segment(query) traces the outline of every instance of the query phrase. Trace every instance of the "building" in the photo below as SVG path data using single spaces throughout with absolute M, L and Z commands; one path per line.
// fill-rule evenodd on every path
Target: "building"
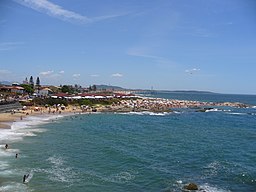
M 12 86 L 11 88 L 11 92 L 14 93 L 20 94 L 24 94 L 25 90 L 23 87 L 17 86 Z
M 38 88 L 37 95 L 38 96 L 48 96 L 52 94 L 54 92 L 52 90 L 47 87 L 39 89 Z

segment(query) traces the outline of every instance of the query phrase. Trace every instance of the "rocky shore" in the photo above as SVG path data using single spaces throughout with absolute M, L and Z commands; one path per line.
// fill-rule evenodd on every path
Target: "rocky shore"
M 241 103 L 237 103 L 226 102 L 222 103 L 208 102 L 193 101 L 181 100 L 166 99 L 158 98 L 150 98 L 143 97 L 135 99 L 121 99 L 117 102 L 110 105 L 105 105 L 83 106 L 71 105 L 66 107 L 62 106 L 54 106 L 48 107 L 42 106 L 40 107 L 36 106 L 32 106 L 17 110 L 16 108 L 12 110 L 8 109 L 8 111 L 0 113 L 0 128 L 10 128 L 11 123 L 17 120 L 21 120 L 29 115 L 43 115 L 45 114 L 50 115 L 54 115 L 64 113 L 81 113 L 104 112 L 142 112 L 146 111 L 158 113 L 168 112 L 172 112 L 172 109 L 179 108 L 196 108 L 198 112 L 204 112 L 215 107 L 227 107 L 246 108 L 251 106 Z
M 197 108 L 203 112 L 210 108 L 219 107 L 227 107 L 246 108 L 251 106 L 245 104 L 236 102 L 237 103 L 227 102 L 222 103 L 208 102 L 193 101 L 181 100 L 166 99 L 156 98 L 138 98 L 140 99 L 132 100 L 134 99 L 128 100 L 121 100 L 117 103 L 111 105 L 95 107 L 96 112 L 97 111 L 104 112 L 140 112 L 144 111 L 157 112 L 170 112 L 175 108 Z

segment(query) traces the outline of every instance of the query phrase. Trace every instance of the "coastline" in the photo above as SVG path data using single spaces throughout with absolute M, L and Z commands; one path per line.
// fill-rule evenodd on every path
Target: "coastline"
M 207 109 L 217 107 L 225 107 L 246 108 L 251 106 L 241 103 L 235 102 L 208 102 L 194 101 L 184 100 L 168 99 L 158 98 L 140 97 L 135 100 L 121 100 L 117 103 L 109 105 L 97 105 L 92 107 L 88 106 L 82 106 L 70 105 L 61 110 L 60 107 L 45 107 L 31 106 L 21 110 L 13 110 L 10 112 L 4 112 L 0 113 L 0 129 L 11 129 L 13 122 L 21 121 L 26 118 L 32 116 L 37 116 L 39 117 L 43 115 L 55 116 L 60 114 L 65 115 L 75 114 L 80 113 L 107 112 L 152 112 L 156 113 L 173 112 L 172 109 L 177 108 L 198 108 L 200 112 L 204 112 L 206 108 Z
M 88 130 L 84 131 L 84 129 L 72 129 L 76 126 L 64 126 L 66 122 L 73 123 L 80 126 L 82 123 L 86 123 L 83 125 L 97 124 L 103 119 L 93 115 L 86 115 L 87 114 L 99 114 L 89 111 L 84 111 L 75 105 L 71 105 L 60 111 L 61 113 L 57 112 L 56 108 L 51 108 L 51 112 L 49 114 L 49 108 L 32 106 L 27 108 L 26 110 L 19 110 L 14 113 L 11 112 L 7 113 L 0 113 L 0 124 L 5 125 L 5 129 L 0 130 L 1 134 L 1 141 L 0 148 L 4 156 L 0 163 L 6 163 L 6 167 L 2 169 L 7 171 L 12 170 L 13 160 L 9 161 L 9 159 L 14 159 L 16 154 L 18 154 L 18 159 L 23 157 L 22 161 L 26 162 L 26 158 L 23 158 L 27 155 L 26 148 L 23 148 L 23 138 L 25 141 L 25 137 L 33 137 L 30 139 L 35 142 L 42 138 L 36 137 L 38 133 L 53 131 L 44 128 L 43 124 L 54 124 L 49 126 L 48 128 L 61 126 L 57 129 L 58 133 L 69 131 L 79 134 L 83 132 L 88 135 Z M 172 105 L 177 104 L 177 107 L 183 108 L 180 111 L 190 108 L 189 111 L 197 112 L 199 108 L 204 110 L 208 107 L 204 105 L 209 103 L 189 101 L 142 98 L 144 99 L 132 100 L 123 100 L 122 102 L 107 106 L 94 106 L 94 109 L 97 109 L 101 117 L 112 113 L 123 114 L 129 114 L 128 119 L 132 116 L 132 119 L 136 119 L 138 115 L 145 114 L 150 121 L 150 124 L 154 122 L 159 122 L 164 123 L 165 119 L 169 119 L 167 124 L 170 123 L 174 123 L 178 120 L 176 118 L 183 120 L 188 120 L 192 123 L 197 120 L 186 118 L 187 115 L 177 116 L 174 114 L 179 112 L 179 109 L 171 108 L 166 115 L 164 111 L 164 105 L 168 108 L 171 104 L 172 101 Z M 48 179 L 46 176 L 53 176 L 59 178 L 52 172 L 47 172 L 50 170 L 41 167 L 38 170 L 35 165 L 30 165 L 25 168 L 21 166 L 18 173 L 12 173 L 11 178 L 19 184 L 23 173 L 30 172 L 31 169 L 36 170 L 41 174 L 45 174 L 45 179 L 44 182 Z M 43 163 L 46 163 L 52 166 L 54 172 L 56 170 L 55 161 L 68 163 L 68 161 L 61 155 L 63 155 L 60 151 L 59 155 L 52 154 L 46 157 Z M 105 129 L 95 130 L 95 126 L 89 126 L 87 127 L 97 135 L 101 132 L 108 130 L 108 126 L 101 126 Z M 227 116 L 230 118 L 240 117 L 237 115 L 233 115 L 236 111 L 241 109 L 234 109 L 234 111 L 225 111 L 223 108 L 223 113 L 231 115 Z M 13 186 L 14 184 L 4 180 L 3 185 L 6 186 Z M 54 132 L 49 134 L 51 138 L 56 135 L 53 140 L 60 137 Z M 194 113 L 191 115 L 200 119 L 203 114 Z M 117 129 L 119 125 L 125 124 L 122 117 L 116 127 Z M 197 128 L 200 124 L 193 127 L 195 131 L 199 131 L 198 133 L 205 134 L 198 129 Z M 159 118 L 149 118 L 153 115 L 168 116 Z M 217 103 L 212 103 L 212 108 L 216 109 L 219 107 Z M 84 142 L 85 146 L 80 148 L 84 149 L 90 145 L 90 142 Z M 161 126 L 155 126 L 159 133 L 162 131 Z M 180 126 L 181 131 L 183 128 L 189 132 L 191 131 L 185 127 L 187 126 Z M 61 172 L 57 173 L 63 173 L 64 178 L 69 178 L 68 174 Z M 186 179 L 182 178 L 177 178 L 177 181 L 182 180 L 184 183 Z M 63 119 L 64 124 L 57 123 L 57 121 L 63 121 L 60 119 Z M 56 146 L 61 148 L 64 147 L 62 142 L 59 147 L 57 144 Z M 140 129 L 131 128 L 134 130 L 129 134 L 133 135 L 133 131 Z M 10 145 L 6 151 L 5 144 Z M 221 102 L 220 106 L 225 106 L 227 105 Z M 166 128 L 167 134 L 170 133 L 168 128 Z M 113 123 L 109 119 L 105 122 Z M 67 170 L 60 166 L 60 170 Z M 41 146 L 36 146 L 38 151 Z M 203 183 L 198 182 L 203 188 Z M 232 103 L 231 105 L 235 107 L 237 106 Z M 70 135 L 68 134 L 59 134 L 63 136 L 64 135 Z M 71 143 L 75 143 L 71 138 Z M 173 152 L 173 156 L 178 155 Z M 56 186 L 60 185 L 56 181 Z M 137 115 L 129 115 L 133 113 Z M 220 113 L 216 113 L 218 117 Z M 209 117 L 209 115 L 205 115 L 205 117 Z M 224 126 L 216 126 L 220 128 Z M 112 135 L 116 135 L 114 131 Z M 31 148 L 35 147 L 31 144 Z M 44 149 L 44 145 L 40 150 Z M 133 124 L 136 128 L 136 123 Z M 76 115 L 75 118 L 71 116 Z M 85 117 L 81 116 L 85 114 Z M 145 123 L 147 127 L 149 125 Z M 118 170 L 116 174 L 119 174 Z M 3 176 L 4 179 L 7 176 Z M 21 187 L 25 187 L 22 184 Z M 143 130 L 148 130 L 147 128 Z M 30 161 L 31 163 L 35 161 Z M 92 165 L 91 169 L 93 169 Z
M 61 114 L 64 115 L 70 115 L 75 113 L 79 113 L 83 112 L 79 109 L 73 108 L 70 107 L 66 109 L 61 111 L 61 113 L 52 112 L 50 114 L 48 110 L 49 109 L 43 108 L 41 106 L 40 110 L 34 110 L 38 108 L 33 106 L 25 110 L 15 110 L 12 112 L 4 112 L 0 113 L 0 129 L 11 129 L 14 122 L 21 122 L 25 120 L 29 117 L 42 117 L 46 115 L 50 117 L 54 117 Z

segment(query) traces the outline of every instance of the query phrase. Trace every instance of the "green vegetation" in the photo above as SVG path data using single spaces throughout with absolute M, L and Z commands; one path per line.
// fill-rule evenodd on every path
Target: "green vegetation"
M 120 99 L 107 99 L 101 100 L 93 99 L 88 99 L 70 100 L 61 99 L 49 98 L 42 98 L 36 97 L 30 102 L 36 105 L 42 106 L 49 105 L 51 106 L 59 104 L 64 105 L 66 106 L 70 104 L 71 105 L 83 105 L 92 106 L 90 107 L 97 105 L 111 105 L 114 103 L 118 103 Z
M 28 94 L 33 94 L 34 92 L 34 90 L 33 85 L 29 84 L 22 84 L 19 86 L 23 87 Z
M 61 92 L 66 93 L 73 94 L 74 92 L 74 90 L 72 86 L 64 85 L 61 87 Z
M 45 98 L 41 98 L 37 97 L 35 98 L 34 98 L 32 102 L 36 105 L 38 105 L 42 106 L 49 105 L 51 106 L 59 104 L 67 106 L 69 103 L 65 100 L 61 99 Z

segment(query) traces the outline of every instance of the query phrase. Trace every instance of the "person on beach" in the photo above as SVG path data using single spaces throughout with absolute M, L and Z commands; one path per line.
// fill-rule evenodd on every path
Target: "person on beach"
M 8 144 L 6 144 L 5 147 L 6 150 L 8 148 Z

